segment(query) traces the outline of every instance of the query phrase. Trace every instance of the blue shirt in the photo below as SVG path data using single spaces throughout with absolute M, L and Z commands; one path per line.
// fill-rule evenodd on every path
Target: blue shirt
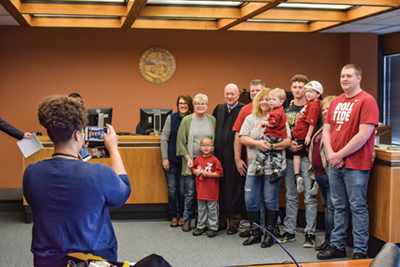
M 123 205 L 128 198 L 131 191 L 128 175 L 118 175 L 111 167 L 98 163 L 94 164 L 78 160 L 62 158 L 52 158 L 30 164 L 24 171 L 23 188 L 24 195 L 32 210 L 33 218 L 32 243 L 31 250 L 34 255 L 34 264 L 50 264 L 59 260 L 71 252 L 91 253 L 109 260 L 117 260 L 117 242 L 107 206 L 117 207 Z

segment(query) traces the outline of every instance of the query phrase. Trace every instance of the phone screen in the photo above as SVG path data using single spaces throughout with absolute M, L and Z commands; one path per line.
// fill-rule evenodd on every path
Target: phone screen
M 89 153 L 85 147 L 83 144 L 79 152 L 79 157 L 80 157 L 82 161 L 89 161 L 87 160 L 91 159 L 91 157 Z
M 104 136 L 105 132 L 107 135 L 108 131 L 108 128 L 105 126 L 88 126 L 86 129 L 86 141 L 94 141 L 99 142 L 104 141 Z

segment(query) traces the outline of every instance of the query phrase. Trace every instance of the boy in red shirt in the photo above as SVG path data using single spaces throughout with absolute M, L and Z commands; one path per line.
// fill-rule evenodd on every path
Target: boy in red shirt
M 323 92 L 323 88 L 321 84 L 317 81 L 311 81 L 305 85 L 306 92 L 305 92 L 307 101 L 300 113 L 296 123 L 292 131 L 292 138 L 297 141 L 298 145 L 303 145 L 308 146 L 310 142 L 312 136 L 315 132 L 315 127 L 321 114 L 320 102 L 321 96 Z M 295 177 L 295 181 L 297 185 L 297 189 L 298 193 L 304 192 L 303 179 L 300 175 L 301 154 L 299 154 L 300 151 L 294 153 L 293 158 L 293 165 Z
M 275 183 L 279 181 L 283 177 L 281 171 L 282 162 L 283 158 L 283 150 L 273 150 L 274 143 L 278 143 L 284 140 L 287 136 L 286 123 L 287 119 L 282 106 L 286 98 L 286 94 L 284 90 L 279 88 L 277 88 L 270 91 L 268 95 L 268 101 L 269 105 L 272 110 L 268 114 L 267 118 L 263 118 L 261 125 L 265 127 L 264 134 L 262 139 L 269 142 L 271 149 L 264 152 L 260 150 L 256 156 L 255 161 L 257 165 L 257 169 L 254 175 L 262 175 L 263 171 L 266 161 L 270 155 L 270 160 L 273 171 L 270 179 L 270 183 Z
M 201 140 L 200 149 L 203 154 L 195 158 L 191 171 L 196 177 L 196 187 L 198 203 L 198 217 L 197 228 L 193 233 L 194 236 L 206 234 L 210 237 L 215 237 L 218 230 L 218 210 L 219 188 L 219 179 L 224 175 L 220 161 L 211 153 L 214 149 L 213 140 L 207 137 L 206 137 Z M 210 229 L 207 228 L 206 223 L 207 218 L 209 223 Z

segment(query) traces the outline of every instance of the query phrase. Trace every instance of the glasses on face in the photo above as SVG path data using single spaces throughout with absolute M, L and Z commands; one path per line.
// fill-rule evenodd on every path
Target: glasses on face
M 213 147 L 213 145 L 209 144 L 204 144 L 199 146 L 203 147 Z
M 193 105 L 198 106 L 205 106 L 208 104 L 204 103 L 196 103 Z
M 182 106 L 187 106 L 189 104 L 185 103 L 179 102 L 179 105 Z

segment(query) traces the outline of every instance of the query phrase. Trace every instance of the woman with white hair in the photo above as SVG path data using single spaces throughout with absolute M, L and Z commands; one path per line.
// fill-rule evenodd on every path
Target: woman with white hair
M 214 140 L 216 123 L 215 117 L 206 113 L 208 106 L 208 97 L 203 94 L 198 94 L 193 98 L 194 109 L 194 113 L 186 116 L 183 118 L 178 131 L 177 144 L 177 156 L 182 156 L 182 177 L 185 182 L 185 198 L 182 230 L 185 232 L 189 232 L 191 228 L 190 227 L 191 220 L 195 217 L 195 206 L 197 202 L 196 195 L 195 177 L 192 174 L 190 169 L 193 165 L 194 159 L 201 154 L 200 147 L 200 142 L 204 137 L 208 137 Z

